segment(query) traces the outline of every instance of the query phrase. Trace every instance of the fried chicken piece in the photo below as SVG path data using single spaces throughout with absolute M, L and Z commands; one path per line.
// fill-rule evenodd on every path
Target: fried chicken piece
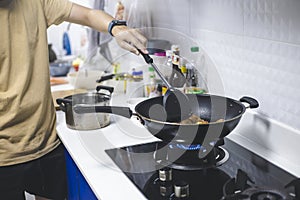
M 188 125 L 197 124 L 208 124 L 209 122 L 200 118 L 200 117 L 194 114 L 192 114 L 189 118 L 182 121 L 181 122 L 180 124 Z M 224 119 L 220 119 L 216 121 L 217 123 L 220 122 L 224 122 Z
M 206 121 L 202 119 L 198 116 L 194 114 L 189 117 L 189 118 L 182 121 L 181 120 L 181 124 L 191 125 L 192 124 L 208 124 L 208 121 Z

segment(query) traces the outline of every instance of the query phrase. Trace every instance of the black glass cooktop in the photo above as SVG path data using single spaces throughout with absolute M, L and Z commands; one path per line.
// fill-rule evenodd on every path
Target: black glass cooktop
M 282 199 L 289 199 L 294 200 L 299 199 L 299 195 L 300 182 L 298 178 L 270 163 L 266 160 L 242 147 L 229 139 L 225 139 L 217 149 L 209 152 L 216 151 L 212 158 L 196 160 L 200 147 L 196 145 L 190 146 L 186 146 L 170 144 L 164 144 L 160 142 L 151 143 L 132 146 L 107 150 L 106 152 L 117 165 L 145 196 L 148 199 L 154 200 L 167 199 L 196 199 L 213 200 L 226 199 L 230 200 L 247 199 L 252 200 L 259 199 L 263 200 Z M 165 155 L 161 149 L 175 150 L 178 148 L 189 153 L 177 158 L 172 159 L 172 154 Z M 197 152 L 196 154 L 189 152 Z M 165 160 L 173 160 L 168 162 Z

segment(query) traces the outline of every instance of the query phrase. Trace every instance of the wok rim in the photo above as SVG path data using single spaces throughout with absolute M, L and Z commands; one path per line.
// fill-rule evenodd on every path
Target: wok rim
M 210 122 L 206 124 L 182 124 L 179 122 L 173 122 L 161 121 L 149 118 L 142 115 L 138 112 L 137 111 L 137 107 L 139 106 L 149 99 L 143 101 L 139 103 L 135 106 L 135 111 L 137 116 L 141 117 L 142 119 L 150 122 L 154 122 L 160 124 L 166 125 L 181 126 L 207 126 L 211 125 L 222 124 L 236 120 L 240 118 L 245 113 L 246 109 L 246 108 L 242 103 L 242 102 L 227 97 L 216 95 L 208 95 L 206 94 L 201 96 L 211 96 L 220 98 L 224 98 L 228 100 L 230 100 L 241 106 L 242 110 L 241 113 L 234 117 L 223 121 L 221 122 Z M 160 97 L 153 97 L 156 98 L 162 98 Z

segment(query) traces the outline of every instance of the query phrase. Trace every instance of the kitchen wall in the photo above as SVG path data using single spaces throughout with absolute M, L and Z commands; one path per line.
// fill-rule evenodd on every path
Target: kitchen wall
M 149 8 L 153 12 L 152 18 L 155 27 L 162 27 L 178 31 L 189 36 L 197 41 L 214 63 L 221 79 L 223 84 L 226 96 L 237 99 L 245 95 L 253 96 L 260 102 L 260 106 L 257 111 L 262 115 L 276 120 L 297 130 L 300 130 L 300 87 L 300 1 L 296 0 L 184 0 L 149 0 Z
M 172 30 L 165 38 L 170 39 L 173 31 L 178 31 L 175 35 L 186 36 L 196 41 L 210 59 L 221 81 L 226 96 L 237 99 L 245 95 L 253 96 L 260 102 L 259 113 L 283 123 L 295 129 L 300 130 L 300 107 L 298 103 L 300 99 L 300 8 L 300 1 L 295 0 L 179 0 L 144 0 L 145 6 L 151 14 L 153 26 Z M 71 25 L 70 36 L 73 52 L 84 51 L 86 46 L 81 46 L 81 41 L 86 35 L 86 28 L 78 25 Z M 62 35 L 68 24 L 64 23 L 59 26 L 53 26 L 48 29 L 49 42 L 54 44 L 55 51 L 62 52 Z M 117 0 L 106 1 L 106 10 L 113 14 Z M 88 6 L 92 5 L 93 0 L 73 0 L 77 3 Z M 188 48 L 190 44 L 182 41 L 184 37 L 178 37 L 179 43 L 188 44 L 184 48 Z M 130 1 L 123 0 L 124 5 L 130 5 Z M 218 81 L 211 77 L 210 84 Z

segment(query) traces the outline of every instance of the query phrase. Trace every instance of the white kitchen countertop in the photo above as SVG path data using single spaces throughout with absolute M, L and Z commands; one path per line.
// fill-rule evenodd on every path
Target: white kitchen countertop
M 123 117 L 115 116 L 111 115 L 111 122 L 109 126 L 101 129 L 89 131 L 79 131 L 70 129 L 66 126 L 65 115 L 62 111 L 57 111 L 57 130 L 60 138 L 76 164 L 97 197 L 102 200 L 121 199 L 126 199 L 137 200 L 146 199 L 142 194 L 126 176 L 118 168 L 103 150 L 107 149 L 157 141 L 157 139 L 150 134 L 135 118 L 128 119 Z M 262 117 L 251 110 L 247 110 L 238 126 L 228 137 L 229 138 L 273 163 L 285 169 L 294 175 L 300 178 L 300 159 L 296 152 L 300 152 L 300 145 L 297 145 L 297 141 L 300 141 L 300 135 L 299 131 L 290 129 L 267 118 Z M 127 106 L 131 107 L 125 97 L 116 95 L 112 99 L 112 104 Z M 58 86 L 52 87 L 52 91 L 70 89 L 69 85 Z

